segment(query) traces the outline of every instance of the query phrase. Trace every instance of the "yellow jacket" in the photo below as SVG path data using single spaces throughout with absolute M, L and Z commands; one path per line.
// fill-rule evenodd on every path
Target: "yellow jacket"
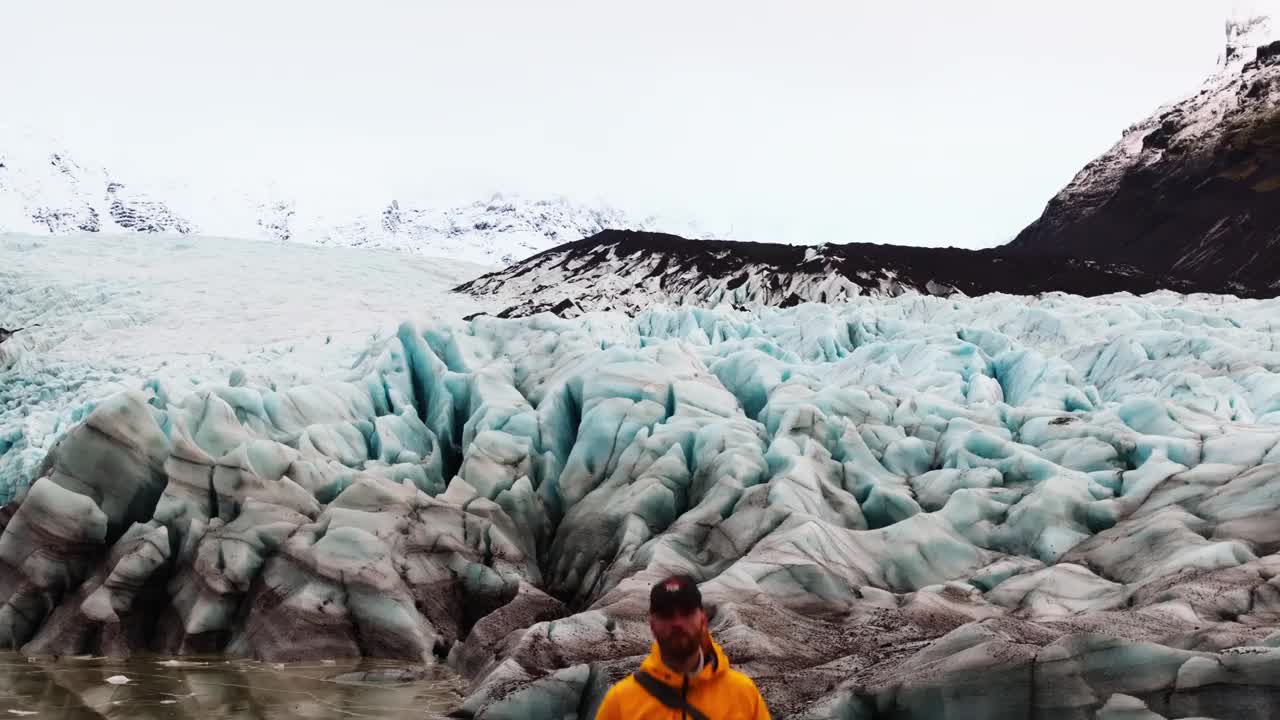
M 728 659 L 716 643 L 711 642 L 704 649 L 704 667 L 696 674 L 689 678 L 686 686 L 684 676 L 669 669 L 662 663 L 656 643 L 640 668 L 665 684 L 684 692 L 688 702 L 712 720 L 771 720 L 766 705 L 753 681 L 745 675 L 730 668 Z M 631 675 L 610 688 L 596 715 L 596 720 L 680 720 L 681 711 L 667 707 L 641 687 Z

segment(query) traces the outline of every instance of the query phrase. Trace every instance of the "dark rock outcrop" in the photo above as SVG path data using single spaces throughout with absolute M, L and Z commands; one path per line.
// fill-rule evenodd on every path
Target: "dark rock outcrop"
M 173 212 L 163 203 L 144 198 L 133 198 L 127 194 L 125 186 L 119 183 L 111 183 L 106 190 L 110 214 L 117 225 L 127 230 L 148 233 L 172 232 L 187 234 L 193 230 L 190 223 Z
M 290 223 L 296 212 L 294 203 L 286 201 L 276 201 L 263 206 L 261 215 L 257 220 L 257 225 L 261 232 L 269 239 L 280 242 L 288 242 L 293 236 Z

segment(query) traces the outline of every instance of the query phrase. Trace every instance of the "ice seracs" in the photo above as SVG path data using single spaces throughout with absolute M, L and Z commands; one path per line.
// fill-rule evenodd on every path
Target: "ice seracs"
M 713 612 L 712 629 L 738 664 L 757 679 L 777 716 L 816 719 L 880 716 L 1021 718 L 1049 713 L 1220 717 L 1245 708 L 1271 708 L 1280 687 L 1280 538 L 1274 528 L 1280 473 L 1280 363 L 1273 324 L 1278 302 L 1160 293 L 1151 295 L 942 298 L 909 295 L 746 311 L 657 307 L 641 313 L 410 323 L 371 344 L 351 372 L 286 386 L 243 376 L 189 390 L 157 382 L 111 397 L 55 441 L 35 475 L 0 512 L 0 642 L 33 654 L 232 653 L 274 662 L 369 656 L 448 662 L 471 681 L 463 716 L 551 718 L 586 712 L 649 646 L 644 604 L 651 581 L 676 570 L 694 574 Z
M 487 268 L 455 260 L 339 247 L 327 248 L 187 235 L 94 233 L 63 237 L 0 235 L 0 327 L 13 334 L 0 333 L 0 484 L 9 485 L 16 476 L 29 479 L 56 439 L 112 393 L 149 384 L 180 393 L 207 383 L 248 382 L 292 386 L 346 371 L 374 337 L 391 333 L 405 318 L 437 323 L 498 307 L 448 289 Z

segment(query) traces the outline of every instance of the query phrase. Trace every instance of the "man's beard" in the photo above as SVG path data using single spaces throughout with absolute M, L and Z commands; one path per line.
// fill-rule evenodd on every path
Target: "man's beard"
M 695 657 L 700 649 L 700 637 L 697 633 L 686 634 L 676 632 L 658 640 L 659 649 L 665 661 L 676 663 L 681 663 Z

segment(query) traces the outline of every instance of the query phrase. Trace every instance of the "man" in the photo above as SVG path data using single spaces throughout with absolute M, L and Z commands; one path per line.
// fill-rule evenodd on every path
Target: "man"
M 642 663 L 640 671 L 622 680 L 609 690 L 596 716 L 597 720 L 770 720 L 770 715 L 758 690 L 750 678 L 731 668 L 721 648 L 711 640 L 700 591 L 692 578 L 680 575 L 669 578 L 655 585 L 651 591 L 649 621 L 655 642 L 650 654 Z

